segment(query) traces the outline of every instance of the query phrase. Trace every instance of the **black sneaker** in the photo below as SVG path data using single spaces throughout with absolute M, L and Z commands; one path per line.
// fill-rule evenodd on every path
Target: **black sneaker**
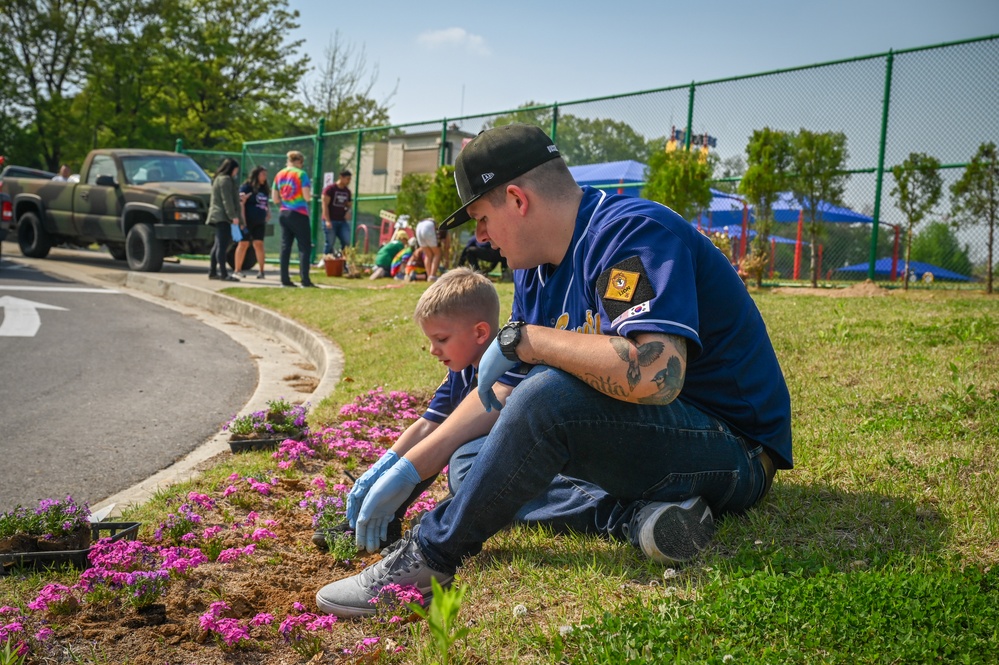
M 326 529 L 317 529 L 312 536 L 312 543 L 322 552 L 328 551 L 327 537 L 333 538 L 348 534 L 353 536 L 354 531 L 350 526 L 348 521 L 345 520 L 336 526 Z M 399 540 L 402 536 L 402 522 L 398 519 L 393 519 L 388 526 L 388 537 L 380 542 L 380 549 L 383 549 Z
M 695 558 L 708 546 L 715 532 L 712 511 L 702 497 L 694 497 L 682 502 L 652 502 L 637 511 L 625 529 L 630 541 L 651 559 L 664 563 L 680 563 Z
M 281 285 L 283 287 L 293 288 L 297 288 L 298 286 L 299 285 L 293 282 L 282 282 Z

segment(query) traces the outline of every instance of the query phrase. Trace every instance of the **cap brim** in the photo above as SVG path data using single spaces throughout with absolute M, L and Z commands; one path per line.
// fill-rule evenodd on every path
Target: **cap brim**
M 438 230 L 443 231 L 453 230 L 467 222 L 471 219 L 467 211 L 467 207 L 481 198 L 484 192 L 471 199 L 460 208 L 447 218 L 438 226 Z

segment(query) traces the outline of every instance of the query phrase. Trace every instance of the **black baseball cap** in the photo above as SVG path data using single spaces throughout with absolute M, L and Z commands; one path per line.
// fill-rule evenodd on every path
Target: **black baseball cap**
M 450 230 L 471 219 L 465 209 L 489 191 L 518 177 L 540 165 L 561 156 L 553 141 L 538 127 L 525 124 L 510 124 L 483 131 L 462 149 L 455 162 L 455 179 L 462 206 L 440 224 L 439 230 Z

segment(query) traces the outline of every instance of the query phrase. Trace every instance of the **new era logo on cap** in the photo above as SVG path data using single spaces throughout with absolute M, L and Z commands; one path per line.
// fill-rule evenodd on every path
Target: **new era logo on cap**
M 511 124 L 490 129 L 481 133 L 465 146 L 457 157 L 455 165 L 455 181 L 463 206 L 440 224 L 441 231 L 451 229 L 468 221 L 467 207 L 492 189 L 510 181 L 553 159 L 561 157 L 558 149 L 547 135 L 538 127 L 524 124 Z

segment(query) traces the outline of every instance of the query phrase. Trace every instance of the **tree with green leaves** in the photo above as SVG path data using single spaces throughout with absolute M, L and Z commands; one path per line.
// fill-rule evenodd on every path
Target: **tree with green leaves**
M 896 183 L 890 193 L 897 198 L 897 205 L 907 220 L 905 263 L 906 269 L 909 264 L 913 238 L 913 230 L 933 209 L 937 204 L 941 196 L 942 181 L 939 171 L 940 163 L 937 159 L 924 153 L 912 153 L 900 164 L 891 168 Z M 908 290 L 909 279 L 907 273 L 903 280 L 903 289 Z
M 764 264 L 769 260 L 771 248 L 769 240 L 774 224 L 773 208 L 783 191 L 788 188 L 789 172 L 793 160 L 792 135 L 786 132 L 765 127 L 760 130 L 754 130 L 746 147 L 746 168 L 737 190 L 748 199 L 755 209 L 756 233 L 751 246 L 751 253 L 757 257 L 756 263 Z M 757 286 L 762 286 L 763 270 L 758 270 L 755 275 Z
M 454 166 L 444 165 L 437 169 L 427 194 L 426 204 L 432 218 L 439 224 L 462 205 L 454 177 Z M 471 220 L 460 227 L 449 232 L 449 240 L 450 256 L 445 257 L 447 261 L 446 265 L 452 266 L 456 265 L 458 255 L 462 248 L 460 242 L 453 242 L 461 232 L 460 228 L 470 226 L 474 229 L 475 222 Z
M 962 247 L 952 226 L 942 221 L 934 221 L 927 225 L 913 236 L 910 246 L 911 250 L 911 260 L 929 263 L 960 274 L 970 276 L 973 268 L 967 244 Z
M 804 209 L 805 225 L 810 244 L 810 279 L 812 287 L 817 287 L 819 266 L 818 261 L 818 247 L 824 235 L 824 224 L 819 206 L 821 202 L 838 206 L 843 205 L 843 195 L 849 174 L 843 173 L 848 155 L 845 134 L 841 132 L 813 132 L 803 128 L 793 137 L 793 148 L 791 188 L 795 198 Z
M 413 225 L 418 221 L 431 216 L 427 203 L 428 196 L 433 180 L 433 175 L 422 173 L 411 173 L 404 176 L 401 182 L 396 201 L 396 215 L 409 215 Z
M 985 223 L 988 228 L 986 274 L 986 292 L 990 295 L 993 291 L 993 252 L 996 223 L 999 216 L 999 158 L 995 143 L 989 142 L 981 145 L 960 179 L 951 185 L 952 205 L 952 213 L 959 224 L 970 226 Z
M 710 205 L 712 197 L 710 182 L 712 171 L 711 164 L 698 153 L 679 149 L 669 152 L 662 150 L 655 153 L 649 159 L 649 172 L 643 194 L 648 199 L 659 202 L 669 207 L 685 219 L 691 220 Z
M 570 165 L 576 165 L 628 160 L 642 160 L 655 149 L 646 139 L 627 123 L 607 118 L 583 118 L 572 114 L 559 112 L 555 139 L 564 160 Z M 499 115 L 491 121 L 484 123 L 484 129 L 515 123 L 531 124 L 542 128 L 546 133 L 550 133 L 553 114 L 553 107 L 539 105 L 535 102 L 527 102 L 512 112 Z
M 94 0 L 4 0 L 0 5 L 0 24 L 3 37 L 0 41 L 0 60 L 7 71 L 8 82 L 14 85 L 13 97 L 27 116 L 31 126 L 23 128 L 35 137 L 28 163 L 40 165 L 55 172 L 65 160 L 64 150 L 70 136 L 79 130 L 71 111 L 75 91 L 82 83 L 90 61 L 90 40 L 100 27 L 100 5 Z
M 183 136 L 188 146 L 204 149 L 238 149 L 243 141 L 274 133 L 275 118 L 284 113 L 289 91 L 297 89 L 307 69 L 308 58 L 297 54 L 303 40 L 288 41 L 288 35 L 298 28 L 298 12 L 289 10 L 286 0 L 263 3 L 243 3 L 236 0 L 180 0 L 182 10 L 168 15 L 164 33 L 168 54 L 168 62 L 164 72 L 168 85 L 153 108 L 172 134 Z

